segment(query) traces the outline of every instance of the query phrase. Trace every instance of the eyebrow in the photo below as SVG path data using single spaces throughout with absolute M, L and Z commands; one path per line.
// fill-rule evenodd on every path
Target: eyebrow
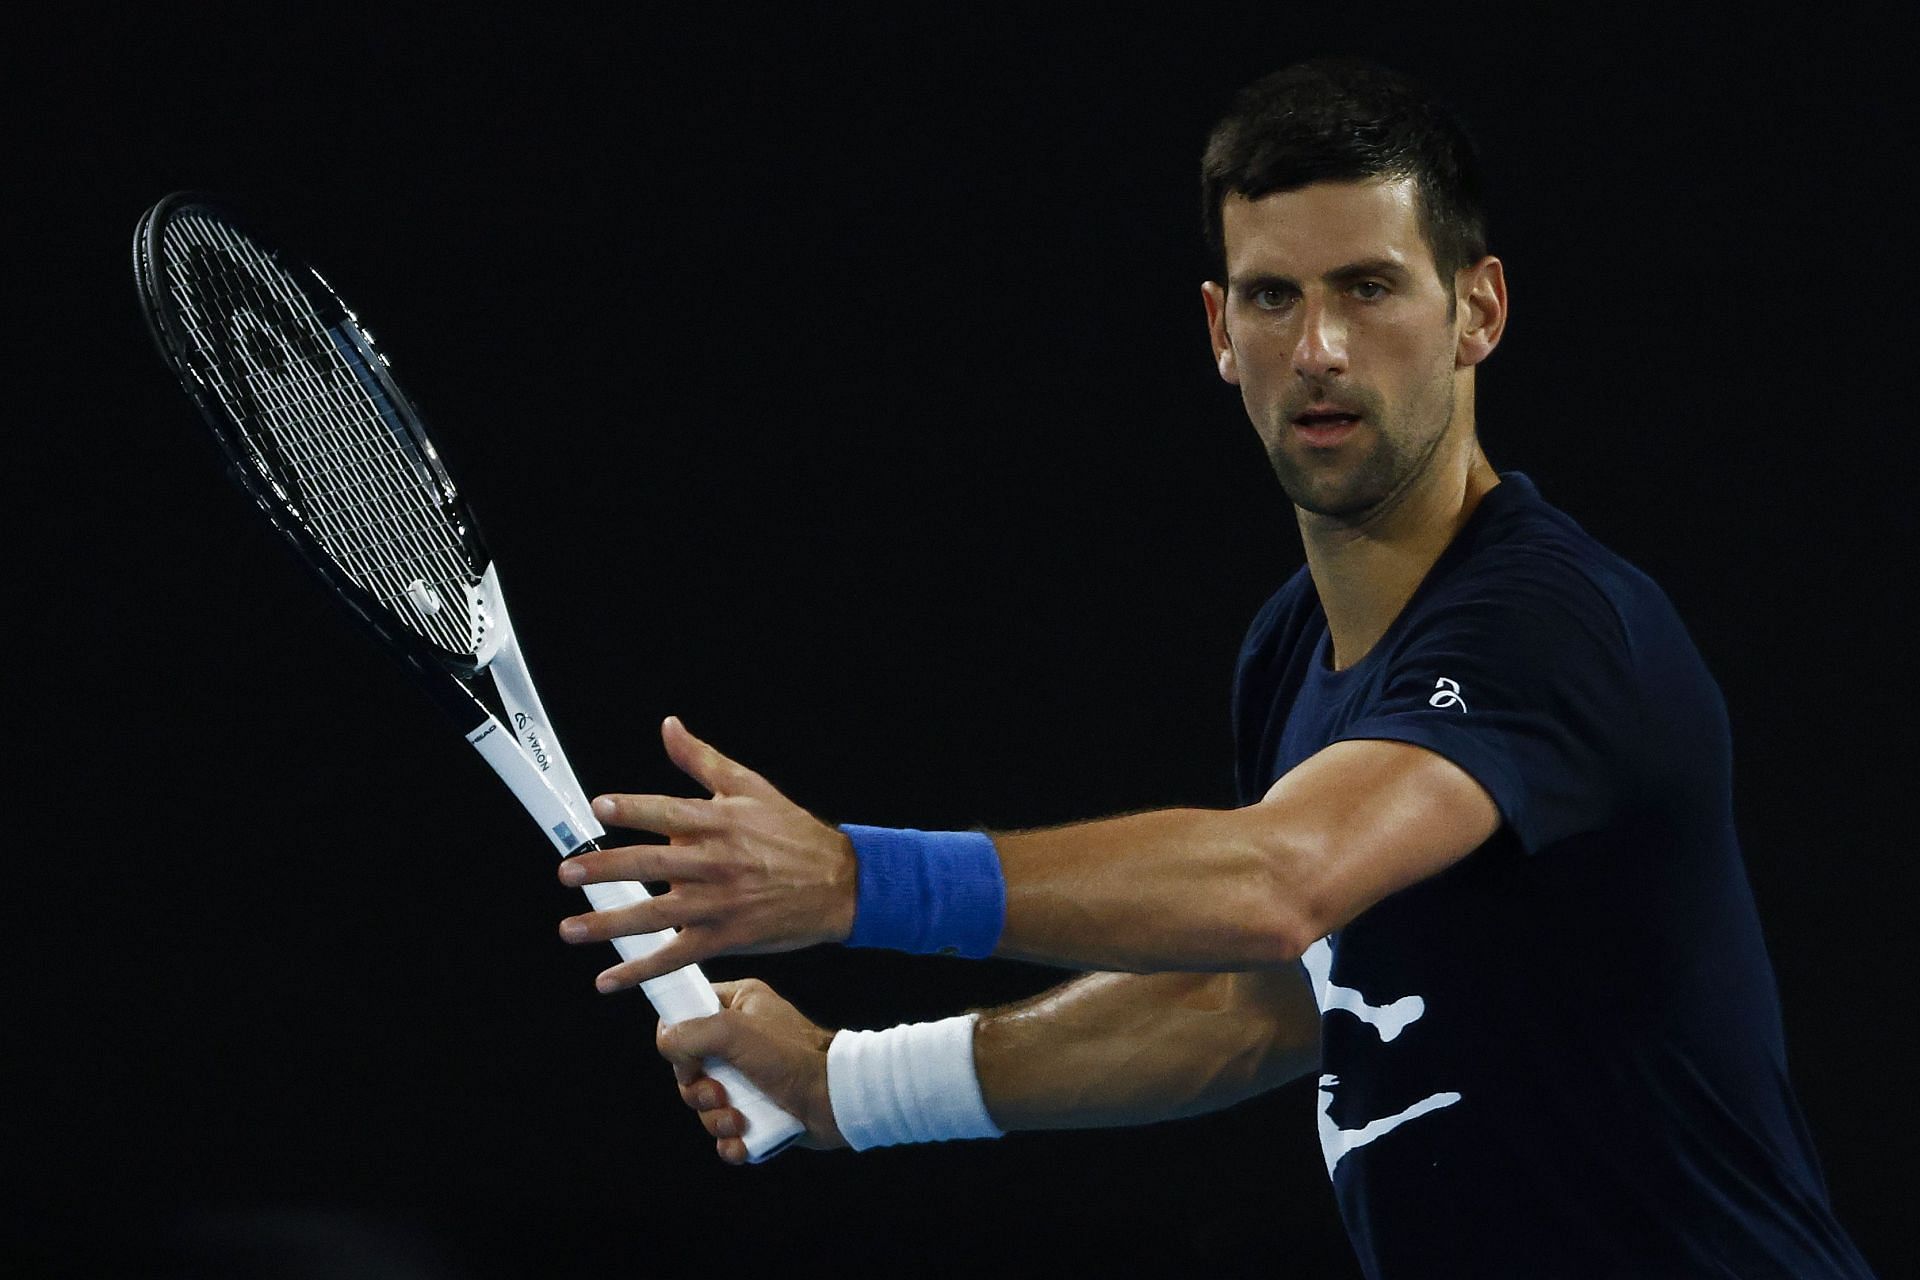
M 1381 277 L 1396 281 L 1405 281 L 1409 273 L 1403 264 L 1384 258 L 1369 258 L 1335 267 L 1323 276 L 1325 282 L 1336 285 L 1347 284 L 1364 278 Z M 1298 282 L 1290 277 L 1268 272 L 1263 272 L 1229 279 L 1229 287 L 1236 292 L 1243 293 L 1276 287 L 1298 289 Z

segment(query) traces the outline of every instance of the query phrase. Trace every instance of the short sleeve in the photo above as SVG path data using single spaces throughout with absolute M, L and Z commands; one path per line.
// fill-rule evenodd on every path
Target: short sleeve
M 1484 786 L 1528 855 L 1613 822 L 1629 799 L 1640 712 L 1639 691 L 1624 628 L 1612 603 L 1584 573 L 1548 557 L 1527 556 L 1459 583 L 1423 610 L 1386 658 L 1388 667 L 1375 695 L 1337 739 L 1389 739 L 1424 746 L 1458 765 Z

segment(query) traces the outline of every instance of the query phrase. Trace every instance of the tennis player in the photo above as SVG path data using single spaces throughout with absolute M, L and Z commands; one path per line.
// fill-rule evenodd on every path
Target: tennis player
M 1836 1219 L 1788 1076 L 1778 998 L 1731 819 L 1729 721 L 1717 686 L 1662 590 L 1553 506 L 1522 472 L 1495 472 L 1476 439 L 1475 379 L 1508 320 L 1504 265 L 1489 253 L 1475 154 L 1454 120 L 1404 78 L 1368 64 L 1331 60 L 1292 67 L 1247 87 L 1209 138 L 1202 167 L 1207 228 L 1219 273 L 1201 289 L 1218 374 L 1236 387 L 1297 517 L 1307 563 L 1257 614 L 1240 654 L 1233 695 L 1240 808 L 1165 810 L 1022 834 L 828 827 L 670 719 L 664 746 L 712 799 L 617 795 L 595 801 L 606 822 L 671 838 L 567 861 L 562 879 L 671 881 L 655 902 L 563 923 L 571 941 L 679 927 L 673 943 L 600 976 L 609 991 L 712 955 L 827 942 L 1024 959 L 1093 972 L 1014 1007 L 874 1032 L 826 1032 L 757 981 L 725 985 L 721 1014 L 663 1029 L 658 1041 L 724 1160 L 743 1160 L 742 1119 L 699 1063 L 729 1060 L 804 1120 L 817 1147 L 993 1137 L 1010 1130 L 1135 1124 L 1209 1111 L 1316 1072 L 1321 1146 L 1339 1207 L 1368 1276 L 1862 1277 L 1870 1272 Z

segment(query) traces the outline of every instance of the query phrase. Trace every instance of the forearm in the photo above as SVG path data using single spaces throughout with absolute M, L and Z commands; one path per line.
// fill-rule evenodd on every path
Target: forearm
M 1308 853 L 1289 841 L 1286 824 L 1264 805 L 1234 810 L 1167 809 L 1037 831 L 995 835 L 994 840 L 1006 877 L 1006 918 L 996 955 L 1080 969 L 1137 972 L 1172 970 L 1214 971 L 1271 968 L 1295 960 L 1310 940 L 1305 886 Z
M 751 980 L 717 985 L 721 1014 L 661 1025 L 657 1035 L 662 1053 L 674 1063 L 684 1102 L 699 1112 L 723 1159 L 736 1164 L 747 1160 L 746 1121 L 706 1072 L 713 1060 L 730 1063 L 807 1126 L 809 1146 L 863 1148 L 901 1143 L 989 1137 L 1011 1130 L 1135 1125 L 1217 1110 L 1316 1069 L 1319 1056 L 1318 1015 L 1299 965 L 1275 971 L 1228 974 L 1091 974 L 1023 1003 L 980 1015 L 864 1032 L 828 1032 L 814 1025 L 764 985 Z
M 667 742 L 676 759 L 715 791 L 710 801 L 658 796 L 600 797 L 594 807 L 604 820 L 666 835 L 671 843 L 584 852 L 561 863 L 560 878 L 568 884 L 666 880 L 671 889 L 660 897 L 564 921 L 562 935 L 578 943 L 646 933 L 663 935 L 652 951 L 600 974 L 601 990 L 618 990 L 720 954 L 780 950 L 832 941 L 910 951 L 1016 958 L 1091 972 L 1231 972 L 1280 968 L 1383 898 L 1445 869 L 1485 843 L 1503 820 L 1489 793 L 1461 767 L 1422 746 L 1382 740 L 1339 741 L 1286 772 L 1257 804 L 1230 810 L 1167 809 L 1053 829 L 1000 835 L 828 826 L 670 722 Z
M 1082 1128 L 1135 1125 L 1214 1111 L 1275 1087 L 1316 1068 L 1319 1056 L 1318 1016 L 1303 973 L 1290 964 L 1280 969 L 1245 973 L 1090 974 L 1026 1002 L 980 1015 L 974 1034 L 974 1060 L 988 1112 L 1002 1130 Z

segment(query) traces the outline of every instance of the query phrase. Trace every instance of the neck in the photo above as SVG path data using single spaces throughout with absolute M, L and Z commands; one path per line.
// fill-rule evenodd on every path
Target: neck
M 1471 430 L 1449 433 L 1416 479 L 1353 524 L 1296 509 L 1308 566 L 1328 620 L 1335 670 L 1343 670 L 1362 660 L 1386 632 L 1438 558 L 1498 479 Z

